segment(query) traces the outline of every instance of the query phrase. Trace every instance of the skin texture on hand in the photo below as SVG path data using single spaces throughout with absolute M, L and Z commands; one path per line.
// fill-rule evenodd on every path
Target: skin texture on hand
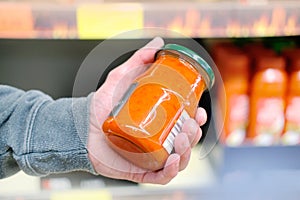
M 102 130 L 102 125 L 114 106 L 122 96 L 133 80 L 148 68 L 148 67 L 154 60 L 155 53 L 164 45 L 164 41 L 158 37 L 152 40 L 145 46 L 139 50 L 127 61 L 111 71 L 103 85 L 96 91 L 92 98 L 90 110 L 90 120 L 88 140 L 88 145 L 89 157 L 95 170 L 101 175 L 117 179 L 123 179 L 141 183 L 167 184 L 169 182 L 178 174 L 178 172 L 186 168 L 190 159 L 191 152 L 191 148 L 195 146 L 201 137 L 202 132 L 199 126 L 203 125 L 207 121 L 206 111 L 202 108 L 198 108 L 195 119 L 191 118 L 185 121 L 180 134 L 177 135 L 175 139 L 175 152 L 168 157 L 164 168 L 158 171 L 148 171 L 138 167 L 128 161 L 122 157 L 112 149 L 110 147 L 106 141 L 105 135 Z

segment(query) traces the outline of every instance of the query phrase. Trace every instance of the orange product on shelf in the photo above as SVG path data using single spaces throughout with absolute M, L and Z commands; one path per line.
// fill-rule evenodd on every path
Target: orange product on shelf
M 108 142 L 115 151 L 128 160 L 143 168 L 151 170 L 157 170 L 163 167 L 168 156 L 173 151 L 174 141 L 175 137 L 180 131 L 184 121 L 190 117 L 194 117 L 197 109 L 198 103 L 204 90 L 211 88 L 214 82 L 214 74 L 210 66 L 197 54 L 191 50 L 180 45 L 172 44 L 167 44 L 157 53 L 155 61 L 148 70 L 134 81 L 118 104 L 114 108 L 104 123 L 102 127 Z
M 227 75 L 225 74 L 228 74 L 225 66 L 224 65 L 226 61 L 227 59 L 228 61 L 228 56 L 232 54 L 232 53 L 237 54 L 241 54 L 242 52 L 241 50 L 232 43 L 224 42 L 221 42 L 214 44 L 211 49 L 213 58 L 217 66 L 219 71 L 222 78 L 222 79 L 226 78 Z M 220 114 L 222 115 L 221 118 L 224 119 L 225 117 L 226 109 L 225 111 L 226 105 L 226 100 L 224 99 L 225 95 L 224 92 L 226 92 L 222 89 L 223 87 L 223 85 L 219 85 L 224 83 L 221 81 L 219 81 L 217 86 L 218 90 L 218 93 L 217 93 L 220 105 Z
M 295 57 L 291 58 L 290 67 L 291 72 L 290 72 L 288 89 L 287 94 L 286 102 L 287 104 L 285 114 L 286 119 L 285 128 L 284 132 L 282 136 L 282 143 L 286 145 L 293 145 L 300 144 L 300 57 L 299 57 L 295 53 Z
M 233 146 L 241 145 L 244 142 L 249 119 L 249 98 L 248 94 L 249 84 L 249 59 L 246 54 L 242 53 L 238 54 L 231 53 L 233 54 L 228 54 L 227 59 L 223 59 L 223 67 L 224 71 L 223 74 L 223 78 L 224 86 L 226 94 L 225 117 L 224 127 L 222 137 L 223 141 L 226 145 Z
M 262 57 L 257 60 L 257 70 L 253 77 L 251 85 L 250 98 L 250 122 L 248 130 L 248 138 L 256 145 L 261 145 L 266 146 L 276 144 L 278 143 L 284 127 L 285 118 L 284 117 L 285 102 L 285 98 L 287 83 L 287 75 L 285 71 L 285 61 L 283 57 L 277 56 L 270 56 L 272 57 L 265 56 L 267 57 Z

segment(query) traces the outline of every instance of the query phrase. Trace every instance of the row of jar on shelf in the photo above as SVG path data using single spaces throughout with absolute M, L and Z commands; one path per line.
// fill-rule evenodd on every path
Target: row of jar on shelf
M 212 48 L 212 54 L 222 76 L 224 87 L 219 87 L 218 93 L 221 104 L 221 114 L 224 120 L 224 126 L 221 141 L 227 145 L 235 146 L 247 143 L 264 146 L 275 145 L 300 145 L 300 48 L 296 47 L 283 48 L 279 53 L 273 49 L 265 46 L 260 43 L 251 43 L 241 46 L 237 46 L 232 43 L 217 43 Z

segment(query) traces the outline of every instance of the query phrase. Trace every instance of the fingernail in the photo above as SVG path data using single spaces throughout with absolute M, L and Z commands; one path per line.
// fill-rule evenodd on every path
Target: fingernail
M 162 38 L 160 37 L 156 37 L 150 41 L 146 46 L 148 48 L 159 48 L 164 45 L 164 42 Z
M 207 120 L 207 115 L 206 111 L 202 108 L 201 107 L 197 109 L 199 110 L 197 111 L 195 119 L 196 119 L 196 120 L 199 124 L 201 126 L 205 124 Z

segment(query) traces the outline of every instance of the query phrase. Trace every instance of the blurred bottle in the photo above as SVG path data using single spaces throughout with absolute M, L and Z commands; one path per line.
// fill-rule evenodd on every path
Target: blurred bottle
M 248 131 L 248 138 L 252 140 L 255 145 L 261 145 L 266 146 L 278 143 L 283 130 L 285 121 L 284 116 L 285 101 L 285 97 L 287 82 L 287 75 L 285 71 L 285 61 L 283 57 L 275 56 L 266 56 L 257 58 L 256 71 L 252 80 L 251 86 L 250 97 L 250 121 Z
M 292 51 L 291 53 L 290 51 L 288 58 L 290 62 L 289 63 L 289 72 L 290 70 L 289 79 L 289 84 L 288 88 L 286 101 L 287 105 L 285 114 L 286 120 L 285 128 L 284 132 L 282 136 L 282 143 L 288 145 L 293 145 L 300 144 L 300 59 L 299 55 L 296 51 Z
M 246 129 L 248 124 L 249 112 L 249 98 L 248 94 L 249 84 L 249 59 L 245 53 L 239 48 L 229 43 L 220 43 L 215 45 L 213 49 L 213 54 L 216 62 L 221 74 L 223 81 L 225 91 L 220 89 L 218 92 L 218 98 L 221 103 L 221 113 L 224 120 L 224 126 L 222 135 L 221 139 L 223 143 L 230 146 L 234 146 L 241 145 L 245 139 L 246 133 Z
M 221 124 L 216 125 L 219 127 L 224 127 L 224 123 L 223 122 L 225 121 L 226 109 L 227 104 L 226 101 L 226 97 L 224 85 L 224 79 L 226 79 L 228 72 L 227 74 L 227 69 L 225 69 L 224 62 L 225 64 L 224 60 L 227 60 L 231 52 L 241 52 L 241 50 L 236 47 L 232 42 L 228 42 L 228 41 L 225 42 L 221 41 L 223 42 L 218 42 L 213 45 L 211 49 L 211 51 L 214 61 L 216 64 L 220 73 L 222 80 L 222 81 L 217 82 L 216 86 L 217 88 L 217 97 L 219 104 L 219 109 L 216 109 L 216 114 L 220 120 L 216 120 Z M 224 132 L 223 134 L 222 132 L 220 140 L 221 139 L 223 141 Z
M 225 117 L 224 130 L 223 137 L 224 135 L 224 140 L 227 145 L 234 146 L 240 145 L 244 142 L 249 119 L 249 98 L 248 94 L 249 86 L 249 59 L 245 54 L 241 53 L 236 53 L 232 52 L 232 54 L 228 56 L 226 60 L 224 60 L 224 68 L 225 70 L 223 78 L 226 95 Z

